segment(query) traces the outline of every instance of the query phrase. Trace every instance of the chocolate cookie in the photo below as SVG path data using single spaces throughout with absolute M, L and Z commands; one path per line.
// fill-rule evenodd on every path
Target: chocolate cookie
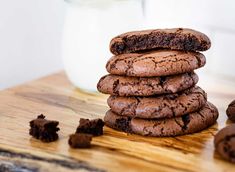
M 160 50 L 156 51 L 141 53 L 135 53 L 125 54 L 114 56 L 107 62 L 106 67 L 107 71 L 112 74 L 121 75 L 134 76 L 141 77 L 164 76 L 179 74 L 187 72 L 192 72 L 192 71 L 205 65 L 206 60 L 203 54 L 195 52 L 187 52 L 168 50 Z
M 227 111 L 226 109 L 226 113 L 228 117 L 231 121 L 235 122 L 235 100 L 233 100 L 228 106 Z
M 228 126 L 219 131 L 215 136 L 214 141 L 215 148 L 218 153 L 225 159 L 234 163 L 235 163 L 235 124 L 232 124 Z
M 104 118 L 105 124 L 110 127 L 119 130 L 131 133 L 147 136 L 174 136 L 188 134 L 198 132 L 214 124 L 218 117 L 218 112 L 217 108 L 213 105 L 208 102 L 200 111 L 181 116 L 182 117 L 176 117 L 164 119 L 154 120 L 150 120 L 138 118 L 134 118 L 122 116 L 116 114 L 110 110 L 107 112 Z
M 195 85 L 198 81 L 198 76 L 193 72 L 191 73 L 186 73 L 172 76 L 160 77 L 130 77 L 114 75 L 107 75 L 101 78 L 97 85 L 97 89 L 101 92 L 107 94 L 123 96 L 148 96 L 161 94 L 166 93 L 175 93 L 186 89 Z
M 160 49 L 168 49 L 188 51 L 204 51 L 210 48 L 211 44 L 210 39 L 204 34 L 200 32 L 191 29 L 183 28 L 174 28 L 172 29 L 162 29 L 148 30 L 128 32 L 123 34 L 119 35 L 111 40 L 110 45 L 110 51 L 115 55 L 139 51 L 143 50 Z
M 155 119 L 164 118 L 170 118 L 180 116 L 197 111 L 203 107 L 207 101 L 206 94 L 201 88 L 196 86 L 184 91 L 178 93 L 172 94 L 167 94 L 162 96 L 146 97 L 130 97 L 110 96 L 108 99 L 108 104 L 112 111 L 118 114 L 131 117 L 148 118 L 157 118 Z

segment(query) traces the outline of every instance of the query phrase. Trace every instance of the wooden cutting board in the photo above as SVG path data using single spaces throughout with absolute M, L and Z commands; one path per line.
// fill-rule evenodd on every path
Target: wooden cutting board
M 102 118 L 108 108 L 106 102 L 107 95 L 85 93 L 74 88 L 69 82 L 63 72 L 62 72 L 15 87 L 0 92 L 0 172 L 8 169 L 28 172 L 35 171 L 51 171 L 53 172 L 64 171 L 148 171 L 208 171 L 212 172 L 219 171 L 235 171 L 235 165 L 222 160 L 214 150 L 213 143 L 213 138 L 216 132 L 228 123 L 225 113 L 225 109 L 230 101 L 235 98 L 235 86 L 222 81 L 211 81 L 204 78 L 202 86 L 208 93 L 209 100 L 219 108 L 220 116 L 217 123 L 208 129 L 196 134 L 176 137 L 164 138 L 158 138 L 144 137 L 136 135 L 130 135 L 104 127 L 104 135 L 93 139 L 91 149 L 71 149 L 67 143 L 69 134 L 75 132 L 80 117 L 87 118 Z M 42 113 L 49 119 L 59 120 L 60 124 L 59 140 L 51 143 L 43 143 L 29 136 L 28 132 L 29 128 L 29 121 Z

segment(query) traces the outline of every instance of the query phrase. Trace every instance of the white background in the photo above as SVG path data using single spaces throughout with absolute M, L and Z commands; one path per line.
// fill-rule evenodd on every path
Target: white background
M 61 41 L 63 26 L 65 11 L 65 2 L 62 0 L 0 0 L 0 89 L 2 89 L 34 79 L 57 71 L 63 68 L 61 57 Z M 212 41 L 212 48 L 206 53 L 208 62 L 205 69 L 209 72 L 215 73 L 227 77 L 231 78 L 235 77 L 235 71 L 234 67 L 235 61 L 235 1 L 231 0 L 152 0 L 148 0 L 146 6 L 147 25 L 151 28 L 172 27 L 190 27 L 201 30 L 209 35 Z
M 0 0 L 0 89 L 6 88 L 48 74 L 62 69 L 61 50 L 61 36 L 63 25 L 64 12 L 65 12 L 63 0 Z

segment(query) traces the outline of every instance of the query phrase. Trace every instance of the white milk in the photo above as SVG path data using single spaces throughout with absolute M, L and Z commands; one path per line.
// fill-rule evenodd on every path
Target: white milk
M 138 30 L 142 26 L 143 18 L 142 5 L 141 0 L 71 0 L 67 2 L 67 12 L 65 20 L 63 42 L 63 58 L 65 70 L 69 78 L 74 85 L 86 91 L 96 91 L 96 86 L 101 76 L 105 75 L 107 73 L 105 67 L 107 61 L 112 55 L 109 50 L 109 43 L 111 38 L 123 32 L 134 30 Z

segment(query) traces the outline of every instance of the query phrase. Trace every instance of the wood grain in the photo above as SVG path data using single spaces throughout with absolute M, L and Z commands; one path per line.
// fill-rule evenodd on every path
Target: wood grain
M 227 105 L 235 96 L 235 89 L 234 85 L 228 86 L 226 82 L 214 86 L 213 82 L 217 83 L 220 81 L 214 81 L 209 84 L 200 85 L 208 92 L 209 100 L 219 108 L 220 116 L 217 123 L 208 129 L 196 134 L 176 137 L 164 138 L 158 138 L 144 137 L 136 135 L 130 135 L 113 130 L 107 127 L 104 128 L 104 135 L 93 139 L 91 149 L 70 149 L 67 143 L 69 134 L 75 132 L 80 117 L 91 118 L 103 117 L 108 108 L 106 102 L 107 96 L 96 93 L 85 93 L 73 87 L 66 78 L 63 72 L 62 72 L 15 87 L 0 92 L 0 171 L 7 169 L 12 169 L 30 171 L 104 171 L 185 171 L 194 172 L 199 171 L 233 171 L 235 166 L 221 159 L 214 150 L 213 143 L 213 138 L 218 129 L 222 128 L 229 123 L 225 114 L 225 109 Z M 60 120 L 60 125 L 59 140 L 52 143 L 43 143 L 30 137 L 28 133 L 29 127 L 29 121 L 41 113 L 45 114 L 48 119 Z

